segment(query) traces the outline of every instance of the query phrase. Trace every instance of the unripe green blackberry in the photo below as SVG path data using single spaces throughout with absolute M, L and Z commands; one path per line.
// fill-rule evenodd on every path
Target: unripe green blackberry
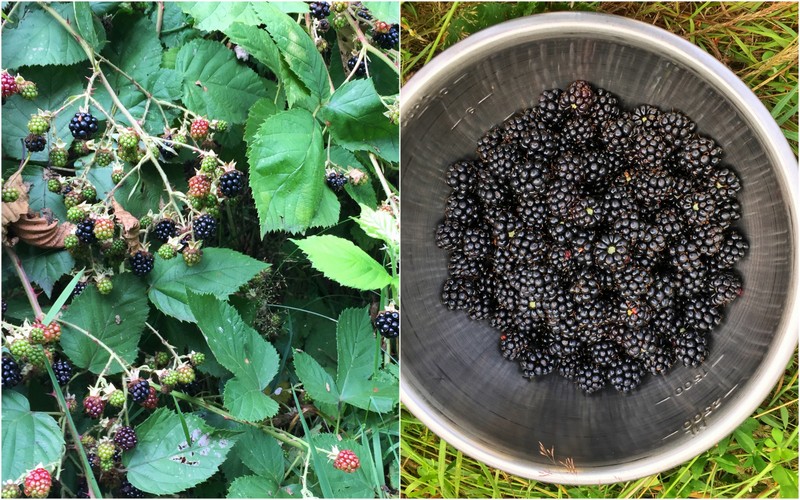
M 1 493 L 2 491 L 2 498 L 20 498 L 22 494 L 19 485 L 12 480 L 8 480 L 3 483 Z
M 105 437 L 98 442 L 96 452 L 98 457 L 102 460 L 108 460 L 112 459 L 115 451 L 116 446 L 113 441 L 109 438 Z
M 111 244 L 105 252 L 106 255 L 110 257 L 119 256 L 123 255 L 127 249 L 127 244 L 124 240 L 120 239 L 116 239 L 111 242 Z
M 70 207 L 67 211 L 67 219 L 71 222 L 76 223 L 81 221 L 86 218 L 86 211 L 80 206 Z
M 200 169 L 203 173 L 212 174 L 216 171 L 217 164 L 218 164 L 216 155 L 210 154 L 212 155 L 206 155 L 202 157 Z
M 154 356 L 155 363 L 157 367 L 161 367 L 166 366 L 170 359 L 168 353 L 163 351 L 157 351 Z
M 156 253 L 164 260 L 169 260 L 175 257 L 177 253 L 175 249 L 172 245 L 168 244 L 163 244 Z
M 48 180 L 47 186 L 49 191 L 55 193 L 60 193 L 62 189 L 62 185 L 60 181 L 56 178 L 52 178 Z
M 113 459 L 100 459 L 100 462 L 99 467 L 102 472 L 110 472 L 114 467 L 114 463 Z
M 94 436 L 87 434 L 85 434 L 80 437 L 80 441 L 83 446 L 87 449 L 95 447 L 97 443 L 97 441 Z
M 4 186 L 2 189 L 2 201 L 8 203 L 14 202 L 18 200 L 20 195 L 18 188 Z
M 217 220 L 220 216 L 220 208 L 218 204 L 217 205 L 207 206 L 206 207 L 206 213 Z
M 44 344 L 46 339 L 45 338 L 44 330 L 43 325 L 39 326 L 35 324 L 34 325 L 30 332 L 30 340 L 32 344 Z
M 96 285 L 98 290 L 100 294 L 104 295 L 108 295 L 113 289 L 113 285 L 112 280 L 108 277 L 101 277 L 96 281 Z
M 152 217 L 148 215 L 146 215 L 139 219 L 141 229 L 142 228 L 145 229 L 151 225 L 153 221 Z
M 177 368 L 176 370 L 178 381 L 183 384 L 189 384 L 195 380 L 195 372 L 192 366 L 187 364 L 184 364 Z
M 89 185 L 89 186 L 84 187 L 81 192 L 81 193 L 85 200 L 89 201 L 93 201 L 96 200 L 97 193 L 95 188 L 93 186 Z
M 106 218 L 99 218 L 95 220 L 94 230 L 94 234 L 96 238 L 100 241 L 112 239 L 114 235 L 115 225 L 112 219 Z
M 160 379 L 163 385 L 172 386 L 177 385 L 180 381 L 178 373 L 174 370 L 167 370 Z
M 35 115 L 31 117 L 28 123 L 28 129 L 31 134 L 42 135 L 50 129 L 50 125 L 48 120 L 44 117 L 40 115 Z
M 64 248 L 68 250 L 74 249 L 78 247 L 80 243 L 77 235 L 73 234 L 65 235 L 64 242 Z
M 35 368 L 40 369 L 45 366 L 45 361 L 47 354 L 45 350 L 41 348 L 35 346 L 31 346 L 30 353 L 28 356 L 28 362 Z
M 64 195 L 64 204 L 66 208 L 70 208 L 76 206 L 86 200 L 81 191 L 72 190 Z
M 25 81 L 18 86 L 20 95 L 24 98 L 28 100 L 32 100 L 38 97 L 38 89 L 37 85 L 33 82 L 29 81 Z
M 200 210 L 204 207 L 204 203 L 205 199 L 203 197 L 189 196 L 188 199 L 190 206 L 196 210 Z
M 98 150 L 95 155 L 95 163 L 99 166 L 103 167 L 107 166 L 111 164 L 113 160 L 113 154 L 111 150 L 103 148 Z
M 113 183 L 115 184 L 119 184 L 123 179 L 125 174 L 123 169 L 119 168 L 121 169 L 115 169 L 112 171 L 111 178 Z
M 204 363 L 205 359 L 205 354 L 200 352 L 196 352 L 191 355 L 190 360 L 193 366 L 198 366 Z
M 201 261 L 202 257 L 202 250 L 196 246 L 194 246 L 190 243 L 182 252 L 183 259 L 187 266 L 191 267 L 197 264 Z
M 336 14 L 334 17 L 333 22 L 333 26 L 337 29 L 342 29 L 348 24 L 345 15 L 341 14 Z
M 135 131 L 129 129 L 129 130 L 120 134 L 118 139 L 118 143 L 121 148 L 128 150 L 134 150 L 138 147 L 139 138 Z
M 13 341 L 12 342 L 9 347 L 9 350 L 16 360 L 21 361 L 27 360 L 33 350 L 33 348 L 29 340 L 24 338 L 20 338 Z
M 125 395 L 123 391 L 119 389 L 117 389 L 109 395 L 108 402 L 111 406 L 119 408 L 123 406 L 126 400 Z
M 214 120 L 212 123 L 213 129 L 217 132 L 225 132 L 228 128 L 228 122 L 224 120 Z
M 65 149 L 57 147 L 53 147 L 49 153 L 49 157 L 50 165 L 53 167 L 61 168 L 67 165 L 68 161 L 68 153 Z M 59 188 L 60 190 L 60 183 Z

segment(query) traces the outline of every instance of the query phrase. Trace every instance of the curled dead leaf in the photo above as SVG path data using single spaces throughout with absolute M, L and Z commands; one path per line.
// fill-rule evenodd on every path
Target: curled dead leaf
M 123 230 L 122 237 L 126 241 L 129 253 L 133 253 L 143 248 L 139 239 L 140 225 L 139 220 L 122 207 L 113 197 L 111 201 L 114 212 L 114 216 L 117 222 L 122 226 Z
M 16 188 L 20 194 L 19 198 L 13 202 L 2 202 L 2 217 L 3 237 L 5 241 L 6 226 L 17 221 L 21 216 L 27 214 L 29 210 L 29 205 L 28 188 L 23 181 L 20 170 L 10 176 L 8 180 L 4 182 L 4 186 L 8 188 Z
M 36 247 L 58 249 L 64 247 L 64 238 L 73 232 L 75 226 L 70 223 L 59 224 L 44 217 L 38 214 L 25 214 L 20 216 L 17 221 L 10 225 L 13 235 L 8 241 L 5 240 L 6 234 L 4 231 L 4 243 L 14 246 L 18 241 L 22 241 Z

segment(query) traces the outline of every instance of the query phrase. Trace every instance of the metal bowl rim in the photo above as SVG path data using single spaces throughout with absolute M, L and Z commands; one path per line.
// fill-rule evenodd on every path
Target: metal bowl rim
M 631 480 L 658 473 L 687 461 L 705 451 L 730 434 L 757 408 L 781 377 L 798 341 L 797 334 L 800 324 L 800 279 L 797 274 L 800 263 L 800 245 L 798 239 L 798 222 L 800 218 L 800 178 L 797 161 L 780 129 L 766 108 L 752 91 L 729 69 L 713 57 L 691 43 L 660 28 L 641 22 L 609 14 L 568 12 L 539 14 L 505 22 L 483 30 L 454 45 L 436 57 L 411 78 L 401 89 L 401 117 L 426 96 L 426 87 L 434 83 L 441 72 L 468 62 L 475 52 L 518 42 L 521 36 L 554 34 L 558 36 L 576 32 L 607 36 L 611 33 L 625 40 L 638 43 L 651 50 L 660 48 L 665 55 L 695 70 L 700 77 L 717 89 L 725 89 L 725 93 L 742 110 L 746 110 L 754 132 L 763 140 L 789 207 L 790 231 L 795 240 L 791 263 L 794 273 L 790 280 L 787 301 L 789 310 L 776 332 L 777 342 L 772 343 L 758 374 L 746 384 L 748 392 L 734 408 L 692 440 L 667 455 L 657 454 L 618 465 L 582 469 L 576 474 L 561 469 L 510 461 L 482 445 L 447 423 L 405 374 L 401 375 L 400 388 L 402 402 L 417 418 L 442 439 L 473 458 L 513 474 L 553 483 L 576 484 L 599 484 Z

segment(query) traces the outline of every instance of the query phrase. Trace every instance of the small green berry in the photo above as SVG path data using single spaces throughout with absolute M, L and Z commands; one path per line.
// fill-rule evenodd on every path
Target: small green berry
M 20 94 L 22 97 L 28 100 L 32 100 L 38 97 L 38 89 L 37 85 L 33 82 L 29 81 L 25 81 L 18 86 Z
M 64 241 L 64 249 L 70 250 L 74 249 L 78 247 L 80 243 L 79 238 L 74 234 L 70 234 L 65 236 Z
M 191 355 L 190 361 L 194 366 L 198 366 L 204 363 L 205 359 L 205 354 L 200 352 L 196 352 Z
M 48 180 L 47 186 L 49 191 L 55 193 L 60 193 L 62 189 L 62 185 L 60 181 L 56 178 L 52 178 Z
M 97 194 L 96 189 L 92 186 L 85 186 L 81 192 L 85 200 L 90 201 L 94 201 L 96 198 Z
M 123 391 L 119 389 L 117 389 L 109 395 L 108 402 L 111 406 L 119 408 L 124 405 L 126 400 L 125 395 Z
M 139 219 L 141 229 L 142 228 L 145 229 L 151 225 L 153 221 L 152 217 L 148 215 L 146 215 Z
M 49 155 L 50 165 L 57 168 L 61 168 L 66 166 L 68 162 L 68 153 L 64 148 L 54 147 L 50 150 Z
M 14 187 L 8 187 L 4 186 L 2 189 L 2 201 L 8 203 L 18 201 L 20 194 L 18 189 Z
M 108 460 L 112 459 L 116 448 L 115 443 L 111 439 L 106 437 L 100 440 L 97 445 L 97 455 L 101 460 Z
M 172 245 L 168 244 L 163 244 L 159 249 L 157 253 L 161 258 L 165 260 L 169 260 L 175 257 L 177 253 L 175 249 Z
M 28 123 L 28 129 L 32 134 L 41 135 L 45 133 L 50 129 L 50 125 L 48 120 L 44 117 L 40 115 L 35 115 L 31 117 Z
M 96 152 L 95 157 L 95 161 L 97 165 L 103 167 L 107 166 L 111 164 L 113 160 L 113 154 L 111 150 L 105 149 L 101 149 Z
M 178 373 L 174 370 L 169 370 L 161 377 L 161 381 L 163 385 L 174 386 L 178 384 L 180 380 Z
M 217 165 L 217 157 L 214 155 L 207 155 L 202 158 L 200 170 L 205 173 L 209 174 L 213 174 L 215 172 Z
M 183 384 L 189 384 L 195 380 L 195 372 L 192 366 L 187 364 L 184 364 L 176 369 L 178 381 Z
M 100 294 L 104 295 L 108 295 L 113 289 L 113 285 L 112 280 L 108 277 L 103 277 L 98 279 L 96 283 L 97 288 Z
M 70 222 L 77 223 L 85 219 L 87 214 L 85 210 L 80 206 L 70 207 L 67 211 L 67 218 Z
M 111 178 L 113 183 L 115 184 L 119 184 L 123 179 L 125 174 L 123 169 L 115 169 L 112 171 Z
M 161 367 L 166 366 L 169 361 L 169 354 L 163 351 L 159 351 L 154 354 L 155 363 L 157 367 Z
M 129 130 L 119 135 L 118 141 L 120 148 L 131 150 L 135 150 L 139 142 L 139 137 L 133 130 Z

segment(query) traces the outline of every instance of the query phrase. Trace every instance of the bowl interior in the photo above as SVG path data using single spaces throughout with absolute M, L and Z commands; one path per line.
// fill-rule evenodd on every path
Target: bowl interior
M 636 470 L 637 463 L 663 454 L 681 458 L 681 450 L 730 415 L 768 363 L 785 363 L 790 355 L 774 358 L 775 335 L 785 321 L 795 243 L 787 191 L 776 172 L 776 158 L 761 135 L 753 131 L 753 120 L 739 102 L 728 98 L 724 84 L 710 82 L 701 71 L 657 46 L 660 41 L 644 36 L 627 36 L 622 29 L 603 29 L 604 22 L 578 23 L 516 31 L 499 41 L 477 44 L 467 57 L 457 54 L 457 64 L 441 55 L 436 72 L 428 71 L 425 82 L 403 106 L 401 187 L 403 195 L 402 230 L 403 293 L 402 334 L 402 382 L 418 408 L 425 407 L 421 419 L 481 458 L 513 472 L 546 480 L 579 470 L 585 476 L 570 483 L 619 479 L 656 472 Z M 441 286 L 447 275 L 447 253 L 434 245 L 435 225 L 442 219 L 447 188 L 443 173 L 452 161 L 475 157 L 475 142 L 484 132 L 519 109 L 532 106 L 542 90 L 566 85 L 575 79 L 585 79 L 618 95 L 627 108 L 644 103 L 683 111 L 697 122 L 699 131 L 717 141 L 725 151 L 724 161 L 741 176 L 743 187 L 739 197 L 744 213 L 739 225 L 750 241 L 750 254 L 738 267 L 745 280 L 745 294 L 726 309 L 724 323 L 712 333 L 710 358 L 698 369 L 676 367 L 665 377 L 649 377 L 636 393 L 625 396 L 609 388 L 588 398 L 562 377 L 551 375 L 530 382 L 522 378 L 517 364 L 502 360 L 497 347 L 498 333 L 485 322 L 473 322 L 462 312 L 451 312 L 440 303 Z M 713 445 L 710 441 L 695 454 Z

